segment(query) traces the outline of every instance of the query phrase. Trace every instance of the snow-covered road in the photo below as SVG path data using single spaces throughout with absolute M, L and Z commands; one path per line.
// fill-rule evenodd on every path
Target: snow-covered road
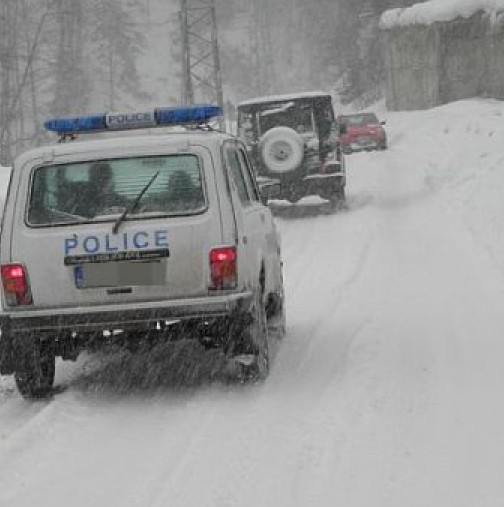
M 263 386 L 242 387 L 207 381 L 208 371 L 193 374 L 187 383 L 171 382 L 141 388 L 141 379 L 129 389 L 118 389 L 118 377 L 105 373 L 110 366 L 84 359 L 77 365 L 60 365 L 58 383 L 69 388 L 50 401 L 32 403 L 21 400 L 7 377 L 0 378 L 0 507 L 120 506 L 125 507 L 224 507 L 273 506 L 486 507 L 504 505 L 504 483 L 500 474 L 504 466 L 504 273 L 495 259 L 499 252 L 488 248 L 490 232 L 481 239 L 463 218 L 467 192 L 454 203 L 449 197 L 460 196 L 460 187 L 443 186 L 447 172 L 432 174 L 442 161 L 464 169 L 455 149 L 460 140 L 453 134 L 453 143 L 438 138 L 447 126 L 468 135 L 464 118 L 454 128 L 453 121 L 460 111 L 447 108 L 430 116 L 418 113 L 390 116 L 391 150 L 384 152 L 349 156 L 349 210 L 329 216 L 317 200 L 275 207 L 283 239 L 289 333 L 279 348 L 270 377 Z M 491 145 L 472 143 L 493 161 L 504 137 L 503 130 L 496 132 Z M 485 114 L 504 107 L 490 104 L 471 106 Z M 116 367 L 134 368 L 119 361 Z

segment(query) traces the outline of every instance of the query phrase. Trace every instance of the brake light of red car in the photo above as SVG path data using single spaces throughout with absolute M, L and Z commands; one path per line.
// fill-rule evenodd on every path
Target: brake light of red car
M 235 247 L 224 247 L 211 250 L 210 255 L 210 261 L 211 289 L 216 290 L 234 289 L 237 285 L 237 252 Z
M 19 306 L 32 304 L 32 296 L 25 267 L 19 264 L 10 264 L 1 266 L 1 274 L 4 291 L 7 306 Z

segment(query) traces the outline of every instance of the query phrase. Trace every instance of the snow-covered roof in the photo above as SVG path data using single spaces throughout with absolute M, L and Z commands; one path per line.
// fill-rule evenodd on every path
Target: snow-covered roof
M 306 92 L 289 94 L 281 95 L 276 95 L 260 97 L 243 101 L 238 104 L 238 107 L 242 106 L 246 106 L 268 102 L 280 102 L 298 99 L 307 98 L 326 97 L 331 95 L 327 92 L 319 91 L 314 91 L 312 92 Z
M 229 139 L 230 134 L 216 131 L 172 131 L 168 132 L 162 128 L 156 129 L 145 129 L 141 131 L 111 131 L 98 134 L 84 134 L 74 141 L 65 143 L 57 143 L 36 147 L 21 154 L 17 160 L 17 166 L 21 167 L 28 161 L 39 158 L 43 158 L 49 153 L 54 157 L 60 157 L 70 156 L 96 158 L 102 156 L 119 157 L 137 150 L 142 150 L 147 154 L 151 149 L 153 154 L 160 145 L 165 149 L 176 149 L 180 147 L 187 149 L 188 143 L 194 142 L 199 145 L 214 146 L 217 140 Z
M 504 13 L 504 0 L 428 0 L 406 8 L 399 8 L 388 10 L 382 15 L 380 24 L 381 28 L 386 29 L 417 24 L 424 25 L 428 25 L 437 22 L 444 22 L 451 21 L 459 17 L 464 18 L 469 18 L 480 10 L 495 17 L 499 14 Z

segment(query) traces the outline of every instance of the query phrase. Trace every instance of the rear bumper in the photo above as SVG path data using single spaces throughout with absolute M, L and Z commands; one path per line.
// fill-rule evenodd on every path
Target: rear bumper
M 367 139 L 363 142 L 356 139 L 348 142 L 342 143 L 342 148 L 345 153 L 354 152 L 378 149 L 386 144 L 386 139 L 374 138 L 365 138 Z
M 90 332 L 108 329 L 119 329 L 149 327 L 159 321 L 170 320 L 205 320 L 214 318 L 230 316 L 235 312 L 247 307 L 253 299 L 251 291 L 227 295 L 211 296 L 202 298 L 142 303 L 136 303 L 51 310 L 33 310 L 5 313 L 0 316 L 0 326 L 2 330 L 6 329 L 11 333 L 37 332 L 42 333 L 67 331 L 84 332 Z
M 300 197 L 310 195 L 327 195 L 346 185 L 346 175 L 344 171 L 340 171 L 328 174 L 310 174 L 299 180 L 288 182 L 281 182 L 280 199 L 289 199 L 293 197 Z
M 154 302 L 45 310 L 32 310 L 9 312 L 0 315 L 0 373 L 8 374 L 13 372 L 13 344 L 17 336 L 50 336 L 56 338 L 74 333 L 81 334 L 96 334 L 108 330 L 143 330 L 156 329 L 156 325 L 178 321 L 185 323 L 215 323 L 238 318 L 247 311 L 253 299 L 252 293 L 247 291 L 225 295 L 218 295 L 201 298 Z

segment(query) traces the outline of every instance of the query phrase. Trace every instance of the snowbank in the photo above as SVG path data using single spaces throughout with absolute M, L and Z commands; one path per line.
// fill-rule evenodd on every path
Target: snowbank
M 459 17 L 464 18 L 469 18 L 480 10 L 495 18 L 504 13 L 504 0 L 430 0 L 428 1 L 419 3 L 407 8 L 396 8 L 385 12 L 382 16 L 380 25 L 382 29 L 390 29 L 396 27 L 418 24 L 428 25 L 437 22 L 445 22 L 453 20 Z
M 477 241 L 483 245 L 499 269 L 504 271 L 504 169 L 504 102 L 490 99 L 474 99 L 456 102 L 426 111 L 389 113 L 387 119 L 387 128 L 391 137 L 390 142 L 393 150 L 401 151 L 398 155 L 404 159 L 405 169 L 412 166 L 424 170 L 427 186 L 439 195 L 453 212 L 460 217 Z

